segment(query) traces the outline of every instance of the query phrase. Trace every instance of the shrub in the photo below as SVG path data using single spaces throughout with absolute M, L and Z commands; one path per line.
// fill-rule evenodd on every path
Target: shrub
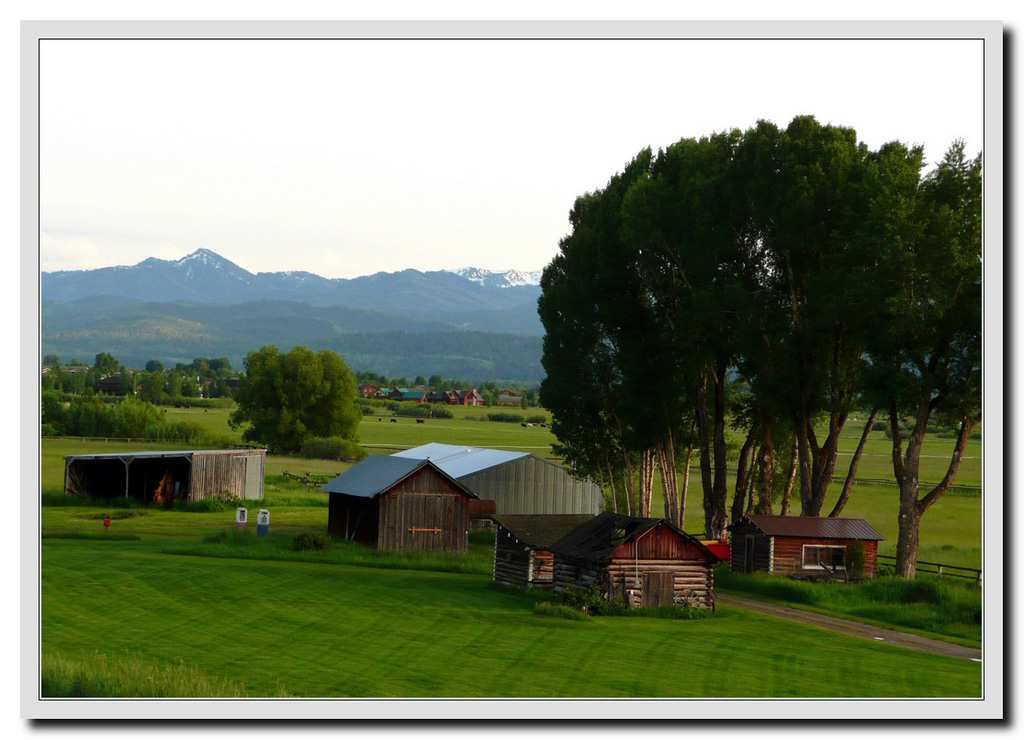
M 487 421 L 499 422 L 523 423 L 523 415 L 500 412 L 498 413 L 491 413 L 487 414 Z
M 535 415 L 527 416 L 525 420 L 528 423 L 542 424 L 547 423 L 547 419 L 546 415 L 541 414 L 539 415 Z
M 395 415 L 404 417 L 427 418 L 445 418 L 449 419 L 453 418 L 452 412 L 443 406 L 429 404 L 402 405 L 395 411 Z
M 46 437 L 57 436 L 59 432 L 53 425 L 49 424 L 43 424 L 40 429 L 41 436 Z
M 327 536 L 323 534 L 314 532 L 303 532 L 294 537 L 289 549 L 297 552 L 329 549 L 332 545 L 331 539 Z
M 877 421 L 873 423 L 872 428 L 873 431 L 886 431 L 889 427 L 888 423 L 881 421 Z
M 367 453 L 358 443 L 339 437 L 329 437 L 325 438 L 312 438 L 307 440 L 302 444 L 300 452 L 302 457 L 314 459 L 330 459 L 335 460 L 358 461 L 366 457 Z

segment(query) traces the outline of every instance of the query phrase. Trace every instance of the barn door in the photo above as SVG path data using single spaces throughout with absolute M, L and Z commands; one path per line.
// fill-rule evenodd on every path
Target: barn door
M 644 573 L 642 586 L 643 588 L 642 607 L 655 607 L 672 606 L 674 602 L 674 575 L 670 572 Z

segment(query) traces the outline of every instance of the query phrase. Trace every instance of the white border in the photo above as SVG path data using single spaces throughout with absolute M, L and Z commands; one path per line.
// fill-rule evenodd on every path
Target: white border
M 704 717 L 858 719 L 872 717 L 933 720 L 999 718 L 1004 716 L 1003 675 L 1002 568 L 1003 460 L 990 441 L 1002 440 L 1003 298 L 1003 55 L 1002 24 L 994 21 L 824 21 L 701 21 L 374 21 L 346 22 L 182 21 L 26 21 L 21 28 L 22 95 L 22 266 L 21 283 L 23 310 L 20 368 L 24 387 L 36 389 L 21 396 L 22 429 L 29 443 L 22 446 L 22 497 L 32 503 L 39 489 L 38 391 L 39 322 L 37 44 L 39 38 L 396 38 L 624 38 L 872 38 L 984 38 L 986 79 L 985 160 L 985 394 L 984 421 L 989 448 L 982 463 L 985 489 L 999 493 L 985 498 L 983 511 L 984 563 L 986 574 L 983 683 L 985 700 L 885 701 L 783 700 L 553 700 L 525 702 L 521 700 L 187 700 L 38 700 L 39 609 L 38 604 L 38 507 L 22 506 L 22 716 L 30 718 L 137 718 L 152 719 L 215 718 L 260 719 L 357 718 L 481 719 L 566 718 L 593 720 L 630 718 L 673 719 Z

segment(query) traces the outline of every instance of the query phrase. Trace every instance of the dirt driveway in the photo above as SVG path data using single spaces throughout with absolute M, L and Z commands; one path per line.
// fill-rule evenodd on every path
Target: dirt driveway
M 717 593 L 715 602 L 728 606 L 748 610 L 850 635 L 898 646 L 954 657 L 973 660 L 978 662 L 982 661 L 982 650 L 975 648 L 971 648 L 883 628 L 874 627 L 856 622 L 822 615 L 743 597 Z

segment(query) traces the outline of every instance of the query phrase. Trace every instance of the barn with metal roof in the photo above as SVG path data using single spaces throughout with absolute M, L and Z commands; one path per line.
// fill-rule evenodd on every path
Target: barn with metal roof
M 371 455 L 323 486 L 321 490 L 329 493 L 328 531 L 333 535 L 356 541 L 371 547 L 390 550 L 426 550 L 438 552 L 461 552 L 467 550 L 469 521 L 468 502 L 476 498 L 475 494 L 428 460 Z
M 391 458 L 428 459 L 444 472 L 464 485 L 481 499 L 494 501 L 496 515 L 521 514 L 597 514 L 602 510 L 603 496 L 601 488 L 591 481 L 575 477 L 565 468 L 527 452 L 512 451 L 431 443 L 393 454 Z
M 845 579 L 848 570 L 850 549 L 855 548 L 863 551 L 863 577 L 873 577 L 877 570 L 877 545 L 885 538 L 863 519 L 830 517 L 810 517 L 749 514 L 727 528 L 731 536 L 730 571 L 746 573 L 761 571 L 780 573 L 805 578 L 831 579 L 837 577 Z

